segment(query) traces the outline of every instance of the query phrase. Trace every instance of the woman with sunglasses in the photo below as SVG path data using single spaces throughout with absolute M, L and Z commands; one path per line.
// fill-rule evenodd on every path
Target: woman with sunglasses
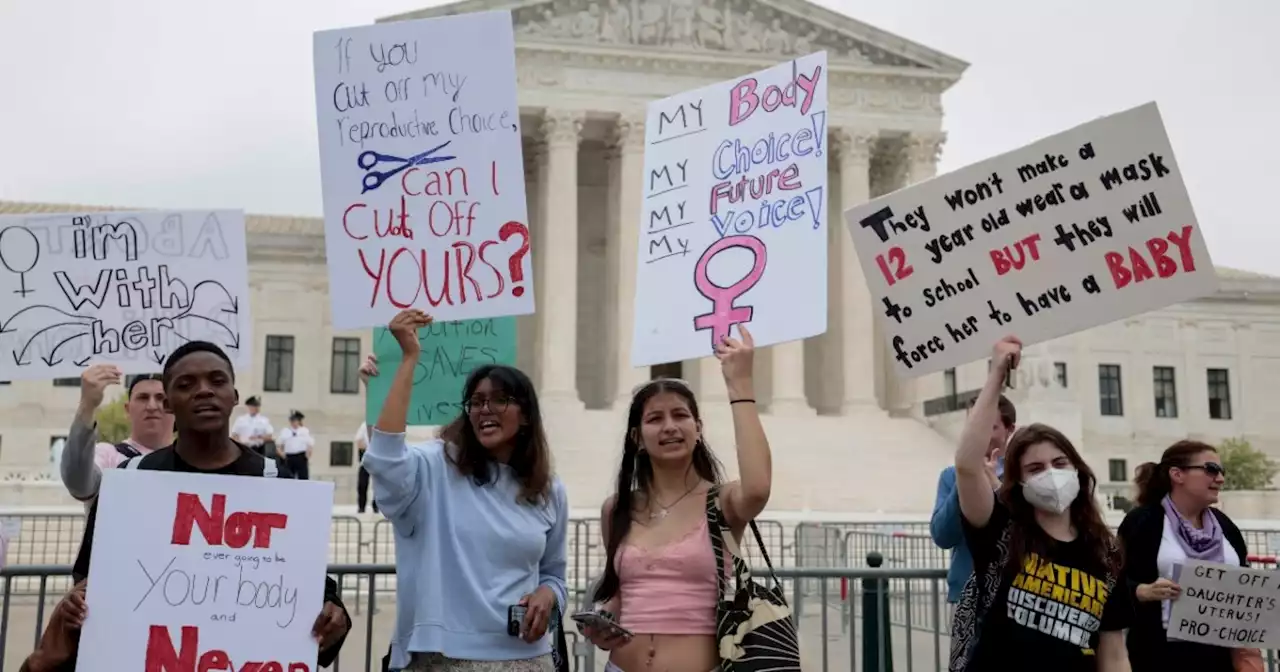
M 1135 480 L 1138 490 L 1137 507 L 1129 512 L 1118 530 L 1125 552 L 1124 577 L 1135 602 L 1135 619 L 1127 638 L 1133 671 L 1186 669 L 1201 672 L 1231 672 L 1234 668 L 1231 649 L 1165 638 L 1173 603 L 1182 592 L 1174 577 L 1175 566 L 1195 560 L 1247 567 L 1247 550 L 1242 533 L 1226 514 L 1211 506 L 1218 501 L 1225 474 L 1216 448 L 1201 442 L 1185 440 L 1177 442 L 1164 451 L 1159 463 L 1146 463 L 1138 467 Z
M 536 393 L 528 377 L 513 366 L 487 365 L 474 369 L 465 383 L 461 413 L 440 431 L 439 439 L 415 446 L 405 444 L 406 421 L 421 350 L 419 330 L 430 325 L 432 317 L 412 308 L 397 315 L 388 327 L 404 353 L 372 433 L 363 464 L 373 479 L 375 499 L 394 530 L 397 577 L 397 614 L 389 661 L 390 669 L 439 672 L 551 672 L 553 665 L 551 632 L 566 601 L 568 503 L 565 488 L 553 472 Z M 374 362 L 368 363 L 368 374 L 377 375 Z
M 697 400 L 685 382 L 673 379 L 656 379 L 636 389 L 630 406 L 616 491 L 603 505 L 601 517 L 606 556 L 604 574 L 593 596 L 599 610 L 608 611 L 631 636 L 585 627 L 582 633 L 597 646 L 611 652 L 605 672 L 706 672 L 720 665 L 716 640 L 717 566 L 707 519 L 711 488 L 719 486 L 715 502 L 735 540 L 741 538 L 746 527 L 766 507 L 771 491 L 771 454 L 754 399 L 752 337 L 740 324 L 741 341 L 727 337 L 715 348 L 726 381 L 735 434 L 740 479 L 723 485 L 722 467 L 705 440 Z M 725 570 L 730 571 L 731 559 L 726 559 Z

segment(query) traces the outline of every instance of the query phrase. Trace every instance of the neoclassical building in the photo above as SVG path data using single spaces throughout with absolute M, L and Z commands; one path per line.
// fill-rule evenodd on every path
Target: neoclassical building
M 911 382 L 892 375 L 858 260 L 839 214 L 852 205 L 933 176 L 943 147 L 941 94 L 960 79 L 966 63 L 802 0 L 561 0 L 507 5 L 489 0 L 473 0 L 394 17 L 392 21 L 509 7 L 516 23 L 519 95 L 538 313 L 517 319 L 519 363 L 538 382 L 558 466 L 576 509 L 596 511 L 616 477 L 627 401 L 634 384 L 656 374 L 680 376 L 695 385 L 703 402 L 709 441 L 732 472 L 735 464 L 727 400 L 717 362 L 712 358 L 634 370 L 629 363 L 642 176 L 645 106 L 649 101 L 764 68 L 798 54 L 828 51 L 830 118 L 828 332 L 822 336 L 761 350 L 757 362 L 758 394 L 776 459 L 772 510 L 840 515 L 929 511 L 938 469 L 950 462 L 964 393 L 979 384 L 981 364 Z M 281 423 L 289 409 L 302 409 L 319 441 L 312 473 L 338 481 L 340 502 L 353 499 L 355 467 L 350 443 L 365 408 L 353 374 L 371 339 L 368 332 L 337 332 L 330 327 L 322 222 L 317 218 L 247 217 L 255 364 L 238 378 L 242 396 L 261 395 L 265 413 Z M 0 503 L 60 501 L 57 485 L 45 484 L 51 440 L 65 433 L 77 396 L 76 388 L 29 382 L 0 387 L 0 469 L 13 484 L 0 490 Z M 1213 428 L 1221 434 L 1280 435 L 1249 395 L 1280 388 L 1280 369 L 1255 366 L 1255 358 L 1271 356 L 1264 338 L 1211 340 L 1162 327 L 1161 335 L 1177 337 L 1160 352 L 1206 365 L 1224 348 L 1236 354 L 1232 370 L 1252 370 L 1227 382 L 1238 396 L 1234 419 Z M 1217 334 L 1218 323 L 1258 325 L 1255 336 L 1280 328 L 1280 281 L 1237 273 L 1220 296 L 1133 320 L 1136 324 L 1200 321 L 1198 334 Z M 1089 385 L 1073 387 L 1070 394 L 1013 393 L 1031 411 L 1076 423 L 1069 432 L 1103 463 L 1117 447 L 1134 445 L 1113 417 L 1099 418 Z M 1144 330 L 1117 333 L 1113 325 L 1034 348 L 1030 360 L 1071 361 L 1077 380 L 1089 380 L 1087 368 L 1107 359 L 1108 347 L 1143 348 Z M 61 211 L 71 205 L 0 202 L 0 212 Z M 1181 379 L 1190 386 L 1221 375 L 1187 370 Z M 1125 364 L 1152 359 L 1131 353 Z M 1189 354 L 1213 347 L 1214 356 Z

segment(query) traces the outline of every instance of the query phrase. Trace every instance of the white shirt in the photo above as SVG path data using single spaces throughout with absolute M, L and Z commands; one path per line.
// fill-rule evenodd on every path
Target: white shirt
M 1160 577 L 1177 582 L 1174 576 L 1174 566 L 1183 564 L 1187 561 L 1188 557 L 1178 540 L 1172 523 L 1165 514 L 1162 537 L 1157 556 L 1157 567 Z M 1234 548 L 1224 539 L 1223 545 L 1224 555 L 1223 564 L 1240 567 L 1240 559 Z M 1168 600 L 1162 600 L 1162 617 L 1163 625 L 1167 629 L 1172 607 L 1172 602 Z M 1214 515 L 1206 510 L 1202 515 L 1207 516 Z
M 261 446 L 263 442 L 274 434 L 274 430 L 266 416 L 260 413 L 256 415 L 245 414 L 236 419 L 232 428 L 232 435 L 242 442 L 252 446 Z M 265 438 L 254 439 L 255 433 Z
M 313 447 L 314 440 L 310 433 L 308 428 L 304 427 L 288 428 L 281 431 L 278 442 L 280 448 L 287 455 L 304 453 Z
M 361 424 L 355 435 L 354 441 L 358 449 L 362 444 L 367 450 L 369 438 L 367 427 L 367 423 L 361 423 Z

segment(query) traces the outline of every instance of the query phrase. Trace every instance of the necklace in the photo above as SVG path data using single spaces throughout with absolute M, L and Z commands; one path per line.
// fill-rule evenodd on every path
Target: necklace
M 651 521 L 664 519 L 670 514 L 670 509 L 676 505 L 696 489 L 698 484 L 696 483 L 672 503 L 664 506 L 658 501 L 659 509 L 655 511 L 650 511 L 649 517 Z M 656 495 L 652 500 L 657 502 Z

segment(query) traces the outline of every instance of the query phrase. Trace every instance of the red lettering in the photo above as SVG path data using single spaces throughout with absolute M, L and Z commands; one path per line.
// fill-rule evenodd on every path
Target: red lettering
M 223 650 L 214 649 L 201 654 L 197 662 L 196 655 L 199 650 L 199 629 L 195 626 L 181 626 L 181 651 L 175 650 L 166 625 L 151 625 L 149 632 L 144 664 L 145 672 L 212 672 L 236 669 L 229 655 Z M 248 661 L 239 668 L 239 672 L 284 672 L 285 665 L 277 661 Z M 288 672 L 310 672 L 309 665 L 303 662 L 290 662 L 288 666 Z
M 755 92 L 758 81 L 754 78 L 747 78 L 740 82 L 731 89 L 730 95 L 729 118 L 729 125 L 733 126 L 746 120 L 752 115 L 759 105 L 759 98 Z
M 357 236 L 352 233 L 348 225 L 348 217 L 353 210 L 362 209 L 368 207 L 362 203 L 355 203 L 350 206 L 344 211 L 343 220 L 343 229 L 346 234 L 353 239 L 358 240 L 363 240 L 368 238 L 368 236 Z
M 358 255 L 363 268 L 368 276 L 375 281 L 371 296 L 370 307 L 377 305 L 377 299 L 381 286 L 386 254 L 386 250 L 379 250 L 379 256 L 378 269 L 376 273 L 369 267 L 363 249 L 357 249 Z
M 1136 283 L 1157 277 L 1164 278 L 1172 277 L 1180 271 L 1186 273 L 1195 272 L 1196 266 L 1191 246 L 1191 225 L 1186 225 L 1179 231 L 1172 231 L 1165 236 L 1152 238 L 1146 241 L 1143 246 L 1151 257 L 1151 261 L 1155 266 L 1155 273 L 1138 248 L 1128 247 L 1128 267 L 1124 255 L 1118 252 L 1107 252 L 1104 257 L 1116 288 L 1120 290 L 1132 282 Z M 1168 254 L 1171 242 L 1178 251 L 1177 261 Z
M 443 172 L 435 171 L 422 171 L 426 177 L 410 182 L 409 176 L 419 172 L 419 168 L 413 166 L 402 173 L 401 184 L 403 193 L 410 196 L 428 196 L 432 197 L 451 196 L 456 193 L 460 193 L 465 196 L 469 196 L 469 187 L 467 175 L 465 169 L 459 166 Z M 422 190 L 416 192 L 411 189 L 410 184 L 422 183 Z
M 478 249 L 478 256 L 481 262 L 492 270 L 496 277 L 498 282 L 497 289 L 492 293 L 484 296 L 486 298 L 492 298 L 502 293 L 505 283 L 505 279 L 501 272 L 491 263 L 485 257 L 485 252 L 488 247 L 497 244 L 497 241 L 489 240 L 481 243 Z
M 388 261 L 386 270 L 387 280 L 385 284 L 386 290 L 386 295 L 389 302 L 396 307 L 402 309 L 406 309 L 412 306 L 417 300 L 421 292 L 421 286 L 415 282 L 415 291 L 413 297 L 407 302 L 400 302 L 394 295 L 392 289 L 393 282 L 392 279 L 393 268 L 396 260 L 403 254 L 410 251 L 403 247 L 395 250 Z M 421 277 L 424 273 L 425 258 L 424 259 L 424 264 L 420 265 L 416 264 L 417 260 L 411 253 L 408 259 L 417 266 L 415 273 L 415 277 Z
M 1138 283 L 1153 278 L 1154 274 L 1144 259 L 1138 251 L 1132 247 L 1128 249 L 1130 257 L 1130 262 L 1133 268 L 1133 282 Z
M 189 546 L 193 528 L 197 528 L 209 546 L 225 545 L 232 548 L 244 548 L 252 539 L 254 548 L 269 548 L 272 529 L 285 529 L 288 515 L 275 513 L 237 512 L 225 519 L 225 495 L 213 494 L 211 511 L 205 509 L 197 495 L 189 493 L 178 493 L 177 502 L 171 538 L 171 544 Z
M 443 286 L 438 297 L 432 295 L 430 288 L 431 282 L 429 278 L 429 266 L 426 249 L 421 252 L 421 272 L 420 277 L 422 285 L 426 290 L 427 299 L 433 307 L 439 306 L 442 302 L 447 302 L 450 306 L 455 304 L 450 292 L 451 283 L 450 272 L 450 257 L 449 250 L 442 250 L 444 263 L 443 275 Z
M 465 241 L 456 241 L 452 246 L 455 252 L 455 263 L 459 281 L 460 301 L 465 304 L 467 297 L 467 282 L 471 285 L 477 301 L 482 301 L 484 297 L 478 283 L 471 277 L 470 273 L 475 262 L 476 256 L 475 248 L 469 243 Z M 466 258 L 465 263 L 463 259 L 464 250 Z
M 380 228 L 379 223 L 380 219 L 378 209 L 374 213 L 373 227 L 376 237 L 381 238 L 395 236 L 413 239 L 412 229 L 408 225 L 408 214 L 405 196 L 400 195 L 400 208 L 398 214 L 394 207 L 388 209 L 387 225 L 385 229 Z M 396 224 L 398 218 L 399 224 Z
M 1013 247 L 1005 246 L 1001 249 L 993 249 L 989 253 L 998 276 L 1002 276 L 1011 270 L 1022 270 L 1028 262 L 1026 257 L 1030 256 L 1031 261 L 1039 261 L 1039 256 L 1037 244 L 1040 238 L 1040 234 L 1034 234 L 1015 243 Z
M 145 672 L 193 672 L 195 668 L 198 639 L 198 629 L 193 626 L 185 626 L 181 628 L 181 654 L 175 650 L 167 628 L 161 625 L 151 625 L 149 632 L 145 661 Z
M 772 112 L 783 106 L 796 107 L 800 92 L 804 93 L 804 100 L 799 105 L 801 115 L 807 115 L 815 99 L 816 92 L 822 69 L 818 65 L 811 76 L 797 73 L 795 77 L 784 86 L 768 85 L 762 94 L 757 94 L 758 83 L 755 78 L 747 78 L 738 83 L 730 90 L 729 125 L 733 126 L 746 120 L 759 108 L 763 108 L 767 112 Z
M 1132 274 L 1127 269 L 1124 264 L 1124 256 L 1115 252 L 1107 252 L 1104 256 L 1106 263 L 1111 274 L 1116 288 L 1121 289 L 1128 285 L 1132 278 Z
M 1191 241 L 1192 225 L 1186 225 L 1181 229 L 1181 233 L 1171 232 L 1166 236 L 1178 249 L 1183 272 L 1196 272 L 1196 266 L 1191 247 Z

